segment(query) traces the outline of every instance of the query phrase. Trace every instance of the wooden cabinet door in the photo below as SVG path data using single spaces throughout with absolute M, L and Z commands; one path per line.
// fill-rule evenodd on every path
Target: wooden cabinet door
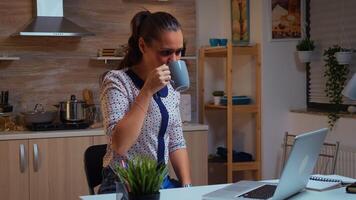
M 207 131 L 185 131 L 184 135 L 186 142 L 190 163 L 190 169 L 192 181 L 192 184 L 196 186 L 199 185 L 207 185 L 208 183 L 208 137 L 207 139 L 208 134 Z
M 184 137 L 186 142 L 187 150 L 190 162 L 190 170 L 192 182 L 193 186 L 204 185 L 208 185 L 208 137 L 207 139 L 208 134 L 207 131 L 184 131 Z M 169 175 L 173 178 L 177 179 L 173 168 L 170 161 L 168 165 L 169 169 Z
M 29 177 L 28 170 L 29 172 L 28 163 L 28 140 L 13 140 L 11 141 L 0 141 L 0 189 L 1 199 L 12 200 L 29 200 Z
M 30 200 L 77 200 L 79 196 L 88 194 L 88 190 L 83 163 L 84 152 L 92 143 L 92 137 L 74 137 L 70 138 L 38 139 L 29 140 L 29 145 L 30 153 L 29 151 L 30 186 Z
M 94 140 L 93 143 L 94 145 L 103 144 L 107 144 L 108 140 L 108 137 L 105 135 L 101 136 L 94 136 L 93 139 Z

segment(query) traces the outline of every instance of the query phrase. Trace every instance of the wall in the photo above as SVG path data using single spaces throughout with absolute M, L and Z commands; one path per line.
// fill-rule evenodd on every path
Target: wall
M 306 107 L 305 98 L 306 100 L 305 89 L 305 68 L 301 65 L 296 65 L 295 52 L 296 41 L 274 42 L 270 41 L 269 27 L 270 23 L 269 19 L 269 1 L 262 1 L 262 30 L 263 34 L 262 43 L 262 101 L 262 148 L 263 178 L 274 178 L 279 174 L 276 171 L 278 160 L 277 153 L 280 149 L 280 145 L 284 134 L 288 127 L 288 113 L 290 109 L 297 108 Z
M 188 42 L 187 53 L 191 55 L 195 53 L 195 2 L 191 0 L 186 0 L 163 2 L 143 0 L 130 1 L 126 0 L 109 0 L 104 2 L 97 0 L 80 0 L 74 1 L 64 0 L 64 16 L 97 35 L 80 38 L 48 37 L 14 37 L 10 36 L 30 21 L 34 15 L 35 1 L 31 0 L 20 0 L 18 1 L 0 1 L 0 12 L 2 16 L 0 20 L 0 55 L 4 54 L 21 57 L 19 61 L 0 61 L 0 90 L 10 90 L 10 101 L 16 112 L 33 109 L 34 103 L 43 103 L 49 110 L 55 103 L 69 99 L 70 94 L 75 94 L 81 99 L 83 89 L 88 88 L 94 90 L 95 102 L 98 103 L 98 84 L 99 76 L 107 70 L 116 68 L 118 61 L 113 61 L 106 65 L 103 61 L 91 60 L 97 53 L 97 49 L 106 48 L 115 48 L 122 44 L 126 43 L 130 32 L 130 20 L 136 12 L 146 9 L 153 11 L 168 11 L 178 18 L 182 25 L 185 38 Z M 188 91 L 192 95 L 193 102 L 195 102 L 195 61 L 191 61 L 189 68 L 193 87 Z M 195 104 L 193 104 L 193 112 L 195 112 Z
M 288 130 L 292 133 L 301 133 L 322 128 L 327 127 L 328 125 L 328 120 L 326 115 L 321 115 L 302 113 L 298 113 L 290 112 L 288 115 Z M 356 146 L 356 142 L 354 138 L 356 127 L 355 118 L 347 118 L 343 117 L 338 120 L 333 129 L 327 136 L 326 140 L 332 142 L 339 141 L 342 147 L 351 148 Z M 303 124 L 303 126 L 300 125 Z

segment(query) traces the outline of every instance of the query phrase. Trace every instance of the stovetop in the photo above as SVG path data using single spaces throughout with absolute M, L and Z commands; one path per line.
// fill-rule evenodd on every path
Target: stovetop
M 44 123 L 34 124 L 27 126 L 28 129 L 32 131 L 45 131 L 62 130 L 67 130 L 80 129 L 84 129 L 89 127 L 89 123 L 85 122 L 82 122 L 78 123 Z

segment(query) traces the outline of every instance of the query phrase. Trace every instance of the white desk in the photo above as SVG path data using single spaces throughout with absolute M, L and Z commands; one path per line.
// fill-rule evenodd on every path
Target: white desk
M 198 186 L 189 188 L 180 188 L 172 189 L 160 190 L 160 200 L 201 200 L 203 195 L 210 192 L 221 188 L 229 184 L 223 184 L 219 185 Z M 336 189 L 321 192 L 308 190 L 300 193 L 292 198 L 290 199 L 295 200 L 340 200 L 338 199 L 347 200 L 356 200 L 356 194 L 347 194 L 344 187 Z M 101 195 L 81 196 L 80 198 L 83 200 L 116 200 L 115 194 L 107 194 L 105 195 Z

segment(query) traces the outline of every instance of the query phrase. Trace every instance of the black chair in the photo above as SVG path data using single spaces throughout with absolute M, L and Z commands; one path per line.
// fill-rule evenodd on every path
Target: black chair
M 84 154 L 84 166 L 88 185 L 89 189 L 90 195 L 94 195 L 95 193 L 94 188 L 102 183 L 102 178 L 103 160 L 104 154 L 105 156 L 107 145 L 105 144 L 101 144 L 103 145 L 94 145 L 87 148 Z

